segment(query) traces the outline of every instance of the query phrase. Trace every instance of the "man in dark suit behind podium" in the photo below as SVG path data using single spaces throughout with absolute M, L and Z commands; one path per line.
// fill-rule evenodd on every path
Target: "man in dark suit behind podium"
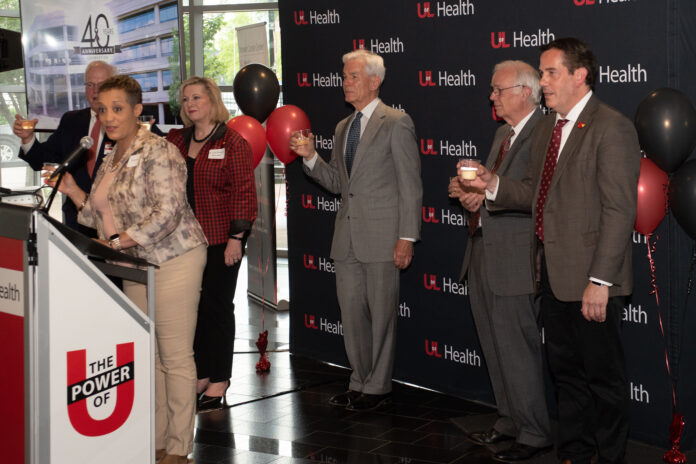
M 61 163 L 67 155 L 78 146 L 82 137 L 90 135 L 94 138 L 93 159 L 89 163 L 89 153 L 83 157 L 84 161 L 75 165 L 70 171 L 79 187 L 86 192 L 90 192 L 94 175 L 97 171 L 104 155 L 105 148 L 110 149 L 112 143 L 98 123 L 96 110 L 99 86 L 102 82 L 116 73 L 116 69 L 104 61 L 91 61 L 85 71 L 85 95 L 91 107 L 79 110 L 69 111 L 62 116 L 57 128 L 45 142 L 39 142 L 35 137 L 33 129 L 28 130 L 22 129 L 21 123 L 22 117 L 17 114 L 13 128 L 14 134 L 21 138 L 21 149 L 19 157 L 25 161 L 36 171 L 41 170 L 44 163 Z M 76 207 L 70 200 L 63 204 L 64 221 L 66 225 L 89 236 L 96 236 L 96 231 L 78 224 Z

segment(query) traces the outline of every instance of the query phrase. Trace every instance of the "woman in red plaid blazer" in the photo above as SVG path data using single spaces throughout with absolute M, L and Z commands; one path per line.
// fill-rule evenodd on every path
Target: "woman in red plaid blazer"
M 229 118 L 229 113 L 223 104 L 220 90 L 210 78 L 192 77 L 180 85 L 179 97 L 184 128 L 171 130 L 166 139 L 177 146 L 186 160 L 188 173 L 187 198 L 209 242 L 207 262 L 204 274 L 194 344 L 194 351 L 198 379 L 198 411 L 218 409 L 226 405 L 225 394 L 230 382 L 235 333 L 234 305 L 233 301 L 238 273 L 247 236 L 257 215 L 257 202 L 250 146 L 238 133 L 224 125 Z

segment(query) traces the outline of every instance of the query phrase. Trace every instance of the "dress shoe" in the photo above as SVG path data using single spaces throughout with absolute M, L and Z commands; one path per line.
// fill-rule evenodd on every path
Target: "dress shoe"
M 382 405 L 387 404 L 391 401 L 391 393 L 384 394 L 380 395 L 363 393 L 357 398 L 351 401 L 347 408 L 348 410 L 359 411 L 367 411 L 376 409 Z
M 157 464 L 187 464 L 192 461 L 188 460 L 187 456 L 183 456 L 170 454 L 168 454 Z
M 493 428 L 489 429 L 491 430 L 478 432 L 473 432 L 468 435 L 468 438 L 472 441 L 479 444 L 488 445 L 498 443 L 503 441 L 510 440 L 514 439 L 514 437 L 507 435 L 503 434 L 499 432 Z
M 208 396 L 203 393 L 199 397 L 197 403 L 197 412 L 202 413 L 216 410 L 220 410 L 224 408 L 228 407 L 226 396 L 226 392 L 230 385 L 229 379 L 227 382 L 227 386 L 222 396 Z
M 494 459 L 505 462 L 514 462 L 528 460 L 540 453 L 546 452 L 552 448 L 551 446 L 543 447 L 535 447 L 515 442 L 508 448 L 500 451 L 493 454 Z
M 350 390 L 345 392 L 334 396 L 329 399 L 329 404 L 342 407 L 347 407 L 352 401 L 360 396 L 361 392 Z
M 166 455 L 166 449 L 156 449 L 156 455 L 155 453 L 156 462 L 158 462 L 163 459 Z

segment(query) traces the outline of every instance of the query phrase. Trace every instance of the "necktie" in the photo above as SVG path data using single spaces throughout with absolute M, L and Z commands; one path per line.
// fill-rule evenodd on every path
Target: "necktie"
M 491 173 L 494 174 L 498 170 L 511 146 L 511 139 L 514 134 L 514 129 L 511 128 L 503 141 L 500 146 L 498 154 Z M 469 224 L 469 231 L 470 237 L 474 235 L 478 226 L 480 216 L 480 212 L 478 210 L 470 213 Z
M 93 140 L 93 145 L 88 151 L 87 165 L 87 169 L 90 177 L 93 177 L 93 173 L 96 162 L 96 159 L 99 148 L 99 143 L 100 129 L 101 127 L 99 119 L 97 119 L 92 129 L 90 136 Z
M 566 119 L 559 119 L 555 125 L 547 151 L 546 157 L 543 169 L 536 208 L 536 234 L 542 242 L 544 241 L 543 224 L 543 215 L 544 207 L 550 185 L 557 163 L 563 126 L 569 121 Z
M 358 112 L 352 122 L 348 133 L 345 152 L 345 162 L 348 175 L 350 176 L 354 158 L 360 138 L 362 112 Z

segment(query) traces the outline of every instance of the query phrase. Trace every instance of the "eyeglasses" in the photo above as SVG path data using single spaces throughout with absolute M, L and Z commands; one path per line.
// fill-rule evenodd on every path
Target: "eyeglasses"
M 86 84 L 85 82 L 85 87 L 91 90 L 98 90 L 100 85 L 101 84 L 91 82 L 87 82 Z
M 493 95 L 498 96 L 505 90 L 523 86 L 525 85 L 519 84 L 504 88 L 494 87 L 490 87 L 490 91 Z

